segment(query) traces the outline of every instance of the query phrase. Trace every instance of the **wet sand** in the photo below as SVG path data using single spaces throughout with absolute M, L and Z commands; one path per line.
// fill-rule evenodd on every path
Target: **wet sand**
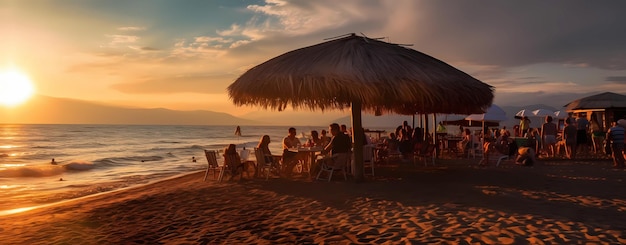
M 218 183 L 213 180 L 202 181 L 204 173 L 196 173 L 135 188 L 85 198 L 0 217 L 0 240 L 4 244 L 411 244 L 572 244 L 589 242 L 595 244 L 626 244 L 626 196 L 624 179 L 626 171 L 611 169 L 611 162 L 604 160 L 587 161 L 545 160 L 533 167 L 514 166 L 510 161 L 500 166 L 476 167 L 474 160 L 443 160 L 435 167 L 414 166 L 409 163 L 380 166 L 376 170 L 377 176 L 362 183 L 347 182 L 338 174 L 331 182 L 281 179 L 236 180 Z

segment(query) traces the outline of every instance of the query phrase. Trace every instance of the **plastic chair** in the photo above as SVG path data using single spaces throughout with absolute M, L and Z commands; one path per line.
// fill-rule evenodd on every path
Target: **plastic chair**
M 327 173 L 326 181 L 330 181 L 334 172 L 339 171 L 343 172 L 344 178 L 347 181 L 347 167 L 351 160 L 351 153 L 335 153 L 330 157 L 321 160 L 320 172 L 319 170 L 316 180 L 320 180 L 322 173 Z
M 375 162 L 374 151 L 375 146 L 373 145 L 367 145 L 363 146 L 363 160 L 364 174 L 368 174 L 366 170 L 371 169 L 370 173 L 371 173 L 372 176 L 375 176 L 375 169 L 374 171 L 375 166 Z

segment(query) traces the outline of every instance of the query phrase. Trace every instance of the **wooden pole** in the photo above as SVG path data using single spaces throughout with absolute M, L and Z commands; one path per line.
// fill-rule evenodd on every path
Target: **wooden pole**
M 364 180 L 363 163 L 363 151 L 364 133 L 362 124 L 361 109 L 362 107 L 361 102 L 352 102 L 352 118 L 353 140 L 353 145 L 354 161 L 352 161 L 352 174 L 353 172 L 355 182 L 361 182 Z

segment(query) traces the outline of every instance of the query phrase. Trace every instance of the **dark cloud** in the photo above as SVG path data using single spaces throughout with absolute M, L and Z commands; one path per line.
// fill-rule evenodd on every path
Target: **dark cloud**
M 450 57 L 463 58 L 470 62 L 478 64 L 512 66 L 520 66 L 538 63 L 550 62 L 572 64 L 584 64 L 588 66 L 615 70 L 626 69 L 626 15 L 622 14 L 626 6 L 626 1 L 604 1 L 600 4 L 593 1 L 574 0 L 546 1 L 537 0 L 517 1 L 483 0 L 478 4 L 474 1 L 430 1 L 421 4 L 419 13 L 425 15 L 419 18 L 428 23 L 421 23 L 417 35 L 417 42 L 438 53 L 446 54 Z
M 156 78 L 147 79 L 141 82 L 127 83 L 121 83 L 110 86 L 111 88 L 120 92 L 131 94 L 160 94 L 183 93 L 189 92 L 194 93 L 218 94 L 226 93 L 226 88 L 236 77 L 235 75 L 227 74 L 223 74 L 221 75 L 204 75 Z
M 606 81 L 611 82 L 618 84 L 625 84 L 626 86 L 626 76 L 611 76 L 606 78 Z
M 525 106 L 531 104 L 544 104 L 561 110 L 565 105 L 575 100 L 589 96 L 595 95 L 607 91 L 596 91 L 584 93 L 567 93 L 548 91 L 538 91 L 536 92 L 503 92 L 497 93 L 494 99 L 494 103 L 500 106 Z
M 379 9 L 385 7 L 376 1 L 361 5 L 357 8 L 369 18 L 353 18 L 339 26 L 303 35 L 286 35 L 279 33 L 265 33 L 267 37 L 228 51 L 235 56 L 257 55 L 272 50 L 278 50 L 273 56 L 289 50 L 322 42 L 319 37 L 331 37 L 352 32 L 361 33 L 373 37 L 389 37 L 391 42 L 414 44 L 411 48 L 418 50 L 451 63 L 467 63 L 507 68 L 542 63 L 554 63 L 614 70 L 626 70 L 626 16 L 623 12 L 626 7 L 626 1 L 609 0 L 601 3 L 583 0 L 564 0 L 546 1 L 540 0 L 518 1 L 484 0 L 478 1 L 453 0 L 449 1 L 417 1 L 405 2 L 397 8 L 412 9 L 413 14 L 395 14 L 400 11 L 393 9 L 381 14 Z M 315 3 L 307 1 L 296 1 L 288 3 L 303 8 Z M 406 28 L 397 29 L 397 25 L 406 25 Z

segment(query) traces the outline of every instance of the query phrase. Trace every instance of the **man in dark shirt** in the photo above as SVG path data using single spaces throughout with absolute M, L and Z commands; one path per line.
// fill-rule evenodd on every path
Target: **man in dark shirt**
M 323 153 L 329 153 L 333 154 L 340 153 L 350 153 L 352 145 L 350 137 L 348 135 L 341 132 L 340 127 L 337 123 L 332 123 L 329 127 L 332 137 L 330 142 L 323 151 Z

